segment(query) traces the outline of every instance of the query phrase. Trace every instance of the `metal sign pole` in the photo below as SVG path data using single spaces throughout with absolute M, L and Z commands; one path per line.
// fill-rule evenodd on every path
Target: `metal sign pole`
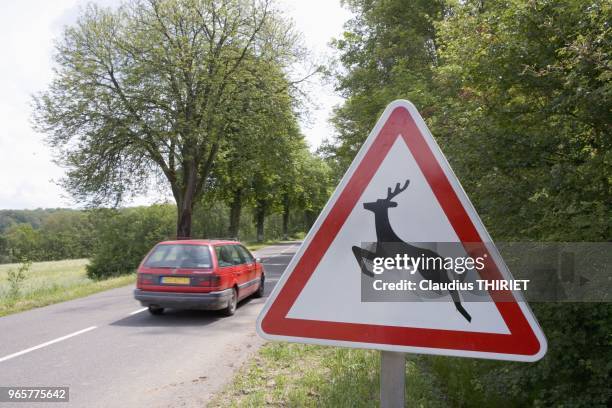
M 405 353 L 385 351 L 381 351 L 381 364 L 380 387 L 380 408 L 403 408 L 405 405 Z

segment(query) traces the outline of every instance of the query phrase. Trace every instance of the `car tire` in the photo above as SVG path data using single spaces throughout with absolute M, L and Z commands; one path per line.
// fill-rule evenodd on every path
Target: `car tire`
M 162 307 L 154 306 L 150 305 L 152 306 L 148 306 L 148 310 L 151 315 L 162 315 L 164 312 L 164 308 Z
M 260 280 L 260 282 L 258 290 L 254 293 L 254 297 L 256 298 L 260 298 L 264 296 L 265 288 L 265 277 L 262 273 Z
M 232 288 L 232 296 L 228 302 L 228 304 L 226 308 L 222 309 L 222 313 L 226 316 L 230 316 L 234 315 L 237 307 L 238 298 L 238 294 L 236 288 Z

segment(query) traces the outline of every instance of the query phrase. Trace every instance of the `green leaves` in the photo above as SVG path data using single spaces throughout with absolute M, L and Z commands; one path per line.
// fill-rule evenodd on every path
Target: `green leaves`
M 337 140 L 326 149 L 337 161 L 339 175 L 346 169 L 385 106 L 394 99 L 403 98 L 409 99 L 420 107 L 430 106 L 432 97 L 430 87 L 433 67 L 437 64 L 435 45 L 435 28 L 433 23 L 442 17 L 444 6 L 442 1 L 424 1 L 408 2 L 397 0 L 378 2 L 356 0 L 347 2 L 357 17 L 346 23 L 344 36 L 332 42 L 340 52 L 339 60 L 345 69 L 334 71 L 337 82 L 337 90 L 347 98 L 346 102 L 335 110 L 332 121 L 337 131 Z
M 609 241 L 612 234 L 612 187 L 610 62 L 612 9 L 609 1 L 557 0 L 535 1 L 449 1 L 440 6 L 441 13 L 430 12 L 436 3 L 405 2 L 348 1 L 358 16 L 346 26 L 347 32 L 336 44 L 346 72 L 338 73 L 338 89 L 348 98 L 333 117 L 339 137 L 324 148 L 339 176 L 345 170 L 386 104 L 398 97 L 410 99 L 417 105 L 494 239 L 510 241 Z M 610 306 L 605 304 L 539 305 L 535 310 L 549 341 L 549 355 L 540 362 L 531 366 L 473 362 L 461 386 L 449 385 L 449 393 L 458 405 L 471 403 L 466 385 L 477 384 L 489 391 L 484 400 L 497 391 L 502 401 L 521 406 L 610 406 Z M 456 363 L 444 358 L 445 371 L 456 374 Z M 431 49 L 436 59 L 429 63 L 426 57 Z
M 611 12 L 606 2 L 559 2 L 529 3 L 513 2 L 489 2 L 482 7 L 473 2 L 454 7 L 452 16 L 438 23 L 440 68 L 436 69 L 445 115 L 434 117 L 434 134 L 441 139 L 454 167 L 485 219 L 489 218 L 495 236 L 505 239 L 582 240 L 605 240 L 610 233 L 610 223 L 597 216 L 603 205 L 610 212 L 610 185 L 606 175 L 612 170 L 604 158 L 610 146 L 605 140 L 609 129 L 604 111 L 610 112 L 610 99 L 602 89 L 609 86 L 598 81 L 603 65 L 590 64 L 588 71 L 577 64 L 575 50 L 579 49 L 588 54 L 591 61 L 605 61 L 601 48 L 580 48 L 587 38 L 609 38 L 609 30 L 603 16 Z M 508 211 L 507 202 L 515 203 L 514 211 Z M 518 219 L 508 218 L 508 214 L 517 214 Z
M 189 236 L 193 206 L 202 195 L 217 155 L 230 145 L 224 141 L 232 132 L 252 130 L 244 123 L 257 124 L 275 120 L 274 116 L 285 113 L 293 100 L 282 89 L 288 85 L 283 72 L 297 57 L 298 51 L 292 29 L 272 7 L 270 0 L 232 0 L 221 2 L 205 0 L 170 0 L 150 2 L 134 0 L 115 10 L 90 5 L 80 17 L 76 25 L 66 29 L 56 51 L 56 75 L 48 90 L 36 97 L 34 119 L 38 129 L 48 134 L 48 142 L 54 148 L 58 162 L 68 169 L 64 185 L 78 200 L 95 205 L 108 204 L 117 205 L 131 195 L 142 193 L 160 180 L 169 187 L 180 209 L 177 236 Z M 273 91 L 284 97 L 268 98 L 271 103 L 267 110 L 250 109 L 249 104 L 264 101 Z
M 173 237 L 176 211 L 176 207 L 169 205 L 153 205 L 149 207 L 137 207 L 119 210 L 100 209 L 92 212 L 93 228 L 96 233 L 96 240 L 93 253 L 90 262 L 87 266 L 87 275 L 93 279 L 103 279 L 133 272 L 150 249 L 159 242 Z

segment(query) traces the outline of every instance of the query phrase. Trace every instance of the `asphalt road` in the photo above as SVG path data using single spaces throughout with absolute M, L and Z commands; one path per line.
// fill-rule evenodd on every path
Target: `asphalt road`
M 263 342 L 255 333 L 255 320 L 266 299 L 248 299 L 242 302 L 234 316 L 227 318 L 217 312 L 197 311 L 167 311 L 163 316 L 151 316 L 132 296 L 133 284 L 83 298 L 0 318 L 0 386 L 70 386 L 70 403 L 0 403 L 0 408 L 13 406 L 23 408 L 27 406 L 76 407 L 203 407 L 213 394 L 231 380 L 236 369 L 250 357 Z M 270 246 L 254 253 L 264 261 L 267 277 L 266 293 L 270 292 L 300 244 L 295 243 Z

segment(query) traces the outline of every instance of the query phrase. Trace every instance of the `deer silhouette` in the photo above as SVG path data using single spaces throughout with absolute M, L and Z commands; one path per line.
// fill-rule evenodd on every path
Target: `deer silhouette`
M 365 260 L 372 261 L 377 257 L 394 257 L 398 254 L 402 256 L 406 253 L 407 257 L 416 258 L 422 256 L 428 258 L 442 258 L 439 254 L 431 250 L 414 246 L 403 241 L 394 231 L 390 223 L 388 210 L 399 205 L 392 199 L 408 188 L 410 181 L 408 179 L 402 187 L 398 182 L 393 191 L 389 186 L 386 198 L 362 204 L 365 209 L 373 212 L 375 217 L 375 225 L 377 240 L 374 252 L 353 245 L 352 250 L 363 273 L 371 277 L 375 275 L 366 268 Z M 424 279 L 439 283 L 450 283 L 446 269 L 440 267 L 436 269 L 436 264 L 443 265 L 443 262 L 432 262 L 434 266 L 427 268 L 420 265 L 418 272 Z M 471 317 L 462 305 L 459 293 L 455 290 L 448 290 L 458 312 L 470 323 Z

